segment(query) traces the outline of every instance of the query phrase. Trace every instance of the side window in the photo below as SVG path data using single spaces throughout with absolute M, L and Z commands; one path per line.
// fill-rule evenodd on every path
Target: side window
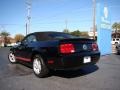
M 28 39 L 26 37 L 22 42 L 22 43 L 27 44 L 28 43 Z
M 37 40 L 35 36 L 34 35 L 30 35 L 26 37 L 22 42 L 25 44 L 31 43 L 32 42 L 36 42 Z
M 32 42 L 36 42 L 37 41 L 35 36 L 33 35 L 31 35 L 27 37 L 27 39 L 29 43 Z

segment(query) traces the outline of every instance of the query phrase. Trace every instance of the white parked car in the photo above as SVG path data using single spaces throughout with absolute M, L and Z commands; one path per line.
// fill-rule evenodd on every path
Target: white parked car
M 18 44 L 15 43 L 10 43 L 12 44 L 7 44 L 7 46 L 14 46 Z
M 112 38 L 112 39 L 111 43 L 116 45 L 119 44 L 120 44 L 120 38 Z

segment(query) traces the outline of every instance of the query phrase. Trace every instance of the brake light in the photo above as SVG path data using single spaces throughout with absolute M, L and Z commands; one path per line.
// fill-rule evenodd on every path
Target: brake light
M 98 49 L 98 45 L 95 43 L 92 44 L 92 49 L 93 51 L 97 51 Z
M 75 51 L 74 45 L 72 44 L 61 44 L 60 47 L 60 53 L 65 54 L 74 53 Z

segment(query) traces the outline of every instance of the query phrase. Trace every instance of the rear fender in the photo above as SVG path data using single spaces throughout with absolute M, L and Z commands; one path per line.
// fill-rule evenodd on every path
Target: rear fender
M 44 53 L 37 50 L 33 50 L 35 51 L 32 51 L 31 60 L 33 63 L 33 59 L 35 55 L 39 55 L 43 58 L 44 62 L 46 62 L 45 55 Z

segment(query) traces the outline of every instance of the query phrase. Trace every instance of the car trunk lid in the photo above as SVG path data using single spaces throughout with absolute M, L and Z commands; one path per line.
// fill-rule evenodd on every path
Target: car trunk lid
M 74 53 L 85 52 L 94 51 L 98 50 L 98 48 L 96 42 L 92 39 L 80 38 L 76 38 L 74 39 L 64 39 L 60 40 L 60 52 L 62 53 L 66 52 L 64 53 Z

